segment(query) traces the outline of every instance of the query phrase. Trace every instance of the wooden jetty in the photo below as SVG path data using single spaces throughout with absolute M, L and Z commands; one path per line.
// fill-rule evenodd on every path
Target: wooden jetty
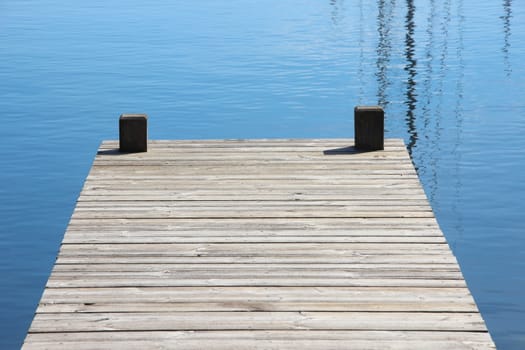
M 119 153 L 118 141 L 103 142 L 78 200 L 57 259 L 24 344 L 23 349 L 408 349 L 478 349 L 495 348 L 457 263 L 437 223 L 402 140 L 386 139 L 384 150 L 369 152 L 356 151 L 352 139 L 265 140 L 149 141 L 147 153 Z

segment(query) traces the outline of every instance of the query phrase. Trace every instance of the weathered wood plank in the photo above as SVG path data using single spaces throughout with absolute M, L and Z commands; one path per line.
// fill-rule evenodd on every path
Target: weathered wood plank
M 250 147 L 215 147 L 211 146 L 205 147 L 164 147 L 153 144 L 147 152 L 156 155 L 160 154 L 179 155 L 183 156 L 188 154 L 217 156 L 218 155 L 227 157 L 232 156 L 240 156 L 249 157 L 255 159 L 259 156 L 263 156 L 270 157 L 276 155 L 280 156 L 311 155 L 350 156 L 372 158 L 384 158 L 388 156 L 397 157 L 405 157 L 404 146 L 389 146 L 387 150 L 372 152 L 366 152 L 358 150 L 350 146 L 337 147 L 317 146 L 295 147 L 285 147 L 281 146 L 271 147 L 256 146 Z M 118 152 L 112 152 L 113 148 L 101 148 L 98 153 L 99 158 L 116 156 L 137 159 L 145 158 L 145 154 L 122 154 Z
M 68 228 L 76 227 L 97 226 L 108 228 L 128 229 L 140 229 L 153 231 L 157 230 L 195 229 L 199 230 L 206 228 L 221 231 L 235 229 L 267 229 L 277 232 L 283 230 L 315 231 L 324 230 L 346 230 L 357 229 L 361 230 L 388 229 L 409 229 L 421 230 L 425 229 L 440 230 L 435 218 L 413 218 L 409 219 L 403 218 L 269 218 L 240 218 L 232 219 L 224 218 L 219 220 L 213 219 L 156 219 L 158 220 L 117 218 L 115 219 L 82 219 L 71 220 Z
M 401 271 L 394 269 L 320 268 L 273 268 L 238 267 L 232 269 L 196 268 L 169 268 L 165 265 L 160 265 L 158 269 L 143 270 L 105 271 L 94 271 L 84 270 L 81 276 L 86 277 L 114 278 L 123 279 L 142 278 L 177 279 L 181 278 L 194 279 L 242 279 L 289 278 L 290 280 L 299 278 L 312 279 L 378 278 L 421 279 L 447 279 L 451 280 L 462 279 L 461 271 L 444 271 L 436 269 L 421 270 L 407 269 Z M 55 270 L 51 278 L 56 279 L 72 279 L 78 276 L 78 271 Z
M 249 331 L 199 331 L 115 332 L 40 333 L 29 334 L 24 349 L 80 349 L 78 350 L 100 348 L 100 343 L 112 349 L 163 349 L 167 348 L 228 350 L 251 349 L 324 349 L 329 350 L 364 349 L 377 350 L 390 349 L 395 350 L 418 349 L 441 350 L 447 349 L 470 350 L 490 349 L 494 347 L 488 334 L 477 332 L 461 332 L 385 331 L 339 331 L 335 330 L 325 331 L 308 330 L 278 331 L 265 331 L 251 330 Z M 60 338 L 60 342 L 55 341 Z
M 57 259 L 57 264 L 84 264 L 88 263 L 101 264 L 126 264 L 130 263 L 139 264 L 157 263 L 160 264 L 186 264 L 190 263 L 211 264 L 221 263 L 230 264 L 281 264 L 338 263 L 348 264 L 363 263 L 406 263 L 425 264 L 446 263 L 457 264 L 455 257 L 451 254 L 389 254 L 373 252 L 366 253 L 361 253 L 350 256 L 340 255 L 329 255 L 309 254 L 308 256 L 296 255 L 290 256 L 286 255 L 268 256 L 211 256 L 201 255 L 189 256 L 149 255 L 127 255 L 123 253 L 118 255 L 114 254 L 101 255 L 93 254 L 74 254 L 70 255 L 64 254 L 60 254 Z
M 79 303 L 85 300 L 89 303 L 102 302 L 115 303 L 122 302 L 126 303 L 139 302 L 143 303 L 182 302 L 228 302 L 232 301 L 297 302 L 301 301 L 324 302 L 352 302 L 373 301 L 380 305 L 382 300 L 415 301 L 445 301 L 470 303 L 474 302 L 467 287 L 458 288 L 400 287 L 386 289 L 379 287 L 326 287 L 316 286 L 294 287 L 256 287 L 252 286 L 230 287 L 217 287 L 132 287 L 115 289 L 111 288 L 48 288 L 43 292 L 42 303 Z
M 347 218 L 434 218 L 431 209 L 423 206 L 392 207 L 374 206 L 339 205 L 329 206 L 253 206 L 243 206 L 239 204 L 235 206 L 204 206 L 200 208 L 196 206 L 171 205 L 161 206 L 149 206 L 143 203 L 143 206 L 122 204 L 111 206 L 111 209 L 104 209 L 104 206 L 80 206 L 74 210 L 73 219 L 115 218 L 120 219 L 124 218 L 133 219 L 155 218 L 159 219 L 168 218 L 218 218 L 271 218 L 335 218 L 339 217 Z
M 86 181 L 84 188 L 87 190 L 92 189 L 103 189 L 107 188 L 118 189 L 126 189 L 135 186 L 139 186 L 144 189 L 160 189 L 187 188 L 216 189 L 216 185 L 220 185 L 220 190 L 225 192 L 229 190 L 233 187 L 239 191 L 261 189 L 271 187 L 282 189 L 295 188 L 302 188 L 306 191 L 307 190 L 337 189 L 350 188 L 357 190 L 361 189 L 391 189 L 396 188 L 408 190 L 413 189 L 420 189 L 419 183 L 405 180 L 401 181 L 363 181 L 359 182 L 339 181 L 331 181 L 293 180 L 286 183 L 276 180 L 254 180 L 250 179 L 238 180 L 215 180 L 211 181 L 199 180 L 186 180 L 182 181 L 167 179 L 162 181 L 154 180 L 131 179 L 129 180 L 104 180 Z
M 273 243 L 259 243 L 251 244 L 236 243 L 214 244 L 210 243 L 202 244 L 163 244 L 159 243 L 145 244 L 87 244 L 64 244 L 61 248 L 61 254 L 74 254 L 109 255 L 124 253 L 124 255 L 145 254 L 154 254 L 170 256 L 252 256 L 287 255 L 285 256 L 297 255 L 301 256 L 308 255 L 342 255 L 351 256 L 361 253 L 374 252 L 378 254 L 393 255 L 399 254 L 406 255 L 437 254 L 451 255 L 447 244 L 419 243 L 398 243 L 390 245 L 379 243 Z
M 282 265 L 262 266 L 227 266 L 223 264 L 211 265 L 198 267 L 194 264 L 185 266 L 177 265 L 157 265 L 128 264 L 124 267 L 113 264 L 113 267 L 106 265 L 94 269 L 90 266 L 80 270 L 77 266 L 76 269 L 54 268 L 52 278 L 57 279 L 72 279 L 81 271 L 83 277 L 97 277 L 106 278 L 111 277 L 122 278 L 136 277 L 141 278 L 214 278 L 220 274 L 222 278 L 283 278 L 287 276 L 291 279 L 297 279 L 297 277 L 327 279 L 356 278 L 408 278 L 463 279 L 459 269 L 439 269 L 431 266 L 424 268 L 415 269 L 406 267 L 401 271 L 398 266 L 390 267 L 371 267 L 353 267 L 333 265 L 329 267 L 311 264 L 306 266 L 296 264 L 292 267 Z
M 333 180 L 338 181 L 354 182 L 373 181 L 401 181 L 405 180 L 409 181 L 418 180 L 417 174 L 394 173 L 386 174 L 368 174 L 364 172 L 357 172 L 350 174 L 320 174 L 312 171 L 310 174 L 300 173 L 295 174 L 286 172 L 280 173 L 270 173 L 248 174 L 238 173 L 210 174 L 194 174 L 196 175 L 175 173 L 162 167 L 153 168 L 147 167 L 130 167 L 130 170 L 123 167 L 114 167 L 116 168 L 104 167 L 96 168 L 94 167 L 85 181 L 128 181 L 133 180 L 184 181 L 188 180 L 199 181 L 220 181 L 224 180 L 235 181 L 241 180 L 262 181 L 294 181 L 298 180 L 307 181 L 320 181 L 329 182 Z
M 34 333 L 45 332 L 127 331 L 142 331 L 197 330 L 296 330 L 312 329 L 323 330 L 381 330 L 460 331 L 468 331 L 477 332 L 486 330 L 483 320 L 478 313 L 408 312 L 266 312 L 210 312 L 121 313 L 37 313 L 31 326 L 30 331 Z
M 309 235 L 281 235 L 275 236 L 271 234 L 265 235 L 257 230 L 258 235 L 253 234 L 237 235 L 233 233 L 224 233 L 220 236 L 218 231 L 211 235 L 190 233 L 184 234 L 179 232 L 175 233 L 169 231 L 160 233 L 150 232 L 120 232 L 108 231 L 104 232 L 88 230 L 89 231 L 82 231 L 70 232 L 63 240 L 63 244 L 81 244 L 85 243 L 102 244 L 143 243 L 320 243 L 324 242 L 329 243 L 381 243 L 385 244 L 394 243 L 446 243 L 444 237 L 436 236 L 362 236 L 340 235 L 319 235 L 315 236 Z
M 206 175 L 219 177 L 228 176 L 237 176 L 243 178 L 259 176 L 272 176 L 276 178 L 287 179 L 292 179 L 298 176 L 308 176 L 313 177 L 332 176 L 361 177 L 369 175 L 373 177 L 383 178 L 400 177 L 410 177 L 417 176 L 415 168 L 397 169 L 382 168 L 376 169 L 370 169 L 366 167 L 352 167 L 341 165 L 312 164 L 307 167 L 290 164 L 289 166 L 284 165 L 268 164 L 265 166 L 258 166 L 238 165 L 241 162 L 225 167 L 216 164 L 203 166 L 195 164 L 189 165 L 173 164 L 169 165 L 147 165 L 143 163 L 137 166 L 130 165 L 125 166 L 121 164 L 117 166 L 105 165 L 93 165 L 91 169 L 90 175 L 106 177 L 112 175 L 117 176 L 124 176 L 129 173 L 132 176 L 172 176 L 176 175 L 186 177 L 194 175 L 198 176 Z
M 222 191 L 189 189 L 185 190 L 173 189 L 175 190 L 149 190 L 134 188 L 136 189 L 122 189 L 118 190 L 106 189 L 85 190 L 78 202 L 100 200 L 128 200 L 139 201 L 158 200 L 215 201 L 245 201 L 248 197 L 252 200 L 282 200 L 289 201 L 312 200 L 378 200 L 383 196 L 386 201 L 391 200 L 400 200 L 402 196 L 416 199 L 425 197 L 424 192 L 404 191 L 392 196 L 390 191 L 372 190 L 353 193 L 347 190 L 340 190 L 310 191 L 305 193 L 303 189 L 292 189 L 282 190 L 276 193 L 270 189 L 266 191 L 261 190 L 245 191 L 242 193 L 227 193 Z
M 40 313 L 75 312 L 119 312 L 214 311 L 359 311 L 452 312 L 476 312 L 477 309 L 467 288 L 433 288 L 399 287 L 386 289 L 370 287 L 324 287 L 320 286 L 288 287 L 215 287 L 165 287 L 159 288 L 151 287 L 93 288 L 48 288 L 43 295 L 39 309 Z
M 216 270 L 220 271 L 231 270 L 237 270 L 242 271 L 258 269 L 266 269 L 279 270 L 283 269 L 292 270 L 309 270 L 313 271 L 320 270 L 344 269 L 349 271 L 356 270 L 395 271 L 411 270 L 414 271 L 447 271 L 460 272 L 459 266 L 452 264 L 386 264 L 330 264 L 326 263 L 316 264 L 273 264 L 269 266 L 266 264 L 209 264 L 205 265 L 197 264 L 136 264 L 131 263 L 127 264 L 56 264 L 53 270 L 54 273 L 65 271 L 73 272 L 92 271 L 102 271 L 106 272 L 115 271 L 125 271 L 129 272 L 138 271 L 174 271 L 178 269 L 195 270 L 203 270 L 207 271 Z
M 306 168 L 311 169 L 337 169 L 341 170 L 350 168 L 359 169 L 383 170 L 387 169 L 391 172 L 396 172 L 400 170 L 410 171 L 413 166 L 405 163 L 402 159 L 389 161 L 387 164 L 378 164 L 376 160 L 359 160 L 349 161 L 348 159 L 336 158 L 326 161 L 323 157 L 308 159 L 285 159 L 248 160 L 236 159 L 228 160 L 214 159 L 200 160 L 192 158 L 190 159 L 165 159 L 160 157 L 158 158 L 148 158 L 142 161 L 137 165 L 137 160 L 133 159 L 95 159 L 94 166 L 154 166 L 162 166 L 195 167 L 197 172 L 208 167 L 216 167 L 229 168 L 237 166 L 242 163 L 247 167 L 252 167 L 256 168 L 258 172 L 265 171 L 271 171 L 271 169 L 265 169 L 265 167 L 272 166 L 276 166 L 286 170 L 299 171 Z
M 422 200 L 387 200 L 381 201 L 377 200 L 373 201 L 367 201 L 363 200 L 359 201 L 331 200 L 319 201 L 259 201 L 255 200 L 235 201 L 146 201 L 120 201 L 110 200 L 101 202 L 99 201 L 85 201 L 77 203 L 77 209 L 92 208 L 122 208 L 126 209 L 139 208 L 200 208 L 206 209 L 223 208 L 227 207 L 235 210 L 243 208 L 254 209 L 288 209 L 291 207 L 300 208 L 304 207 L 309 208 L 327 208 L 334 207 L 344 209 L 359 209 L 364 208 L 374 210 L 403 210 L 408 207 L 412 210 L 432 210 L 429 204 Z
M 467 303 L 448 301 L 427 301 L 423 303 L 415 303 L 411 301 L 387 301 L 336 302 L 332 301 L 326 302 L 305 301 L 293 302 L 259 302 L 238 300 L 230 302 L 211 302 L 207 301 L 201 302 L 168 302 L 164 303 L 152 302 L 143 303 L 137 302 L 127 303 L 123 302 L 113 303 L 104 302 L 70 304 L 70 303 L 51 304 L 41 303 L 39 307 L 40 313 L 107 313 L 118 312 L 135 313 L 152 312 L 156 313 L 167 312 L 260 312 L 293 312 L 298 310 L 315 312 L 322 311 L 345 312 L 374 312 L 378 311 L 389 312 L 446 312 L 450 313 L 477 312 L 475 303 Z
M 295 191 L 287 191 L 287 193 L 271 193 L 257 192 L 240 194 L 238 193 L 227 193 L 209 192 L 207 193 L 191 191 L 154 191 L 138 190 L 132 191 L 126 190 L 101 193 L 93 191 L 83 193 L 81 198 L 79 198 L 78 203 L 86 202 L 125 201 L 202 201 L 235 201 L 242 202 L 249 198 L 255 201 L 307 201 L 311 200 L 322 201 L 338 200 L 349 201 L 380 201 L 380 195 L 360 194 L 346 194 L 330 192 L 313 194 Z M 398 201 L 402 200 L 401 195 L 395 196 L 390 196 L 384 195 L 384 202 L 394 201 Z M 422 193 L 409 195 L 415 201 L 420 200 L 426 196 Z
M 431 277 L 426 279 L 404 278 L 298 278 L 277 277 L 275 278 L 270 277 L 266 278 L 223 278 L 219 277 L 205 278 L 187 278 L 183 279 L 175 278 L 162 278 L 157 276 L 149 278 L 118 278 L 114 276 L 103 277 L 99 276 L 77 278 L 79 277 L 70 277 L 62 279 L 52 275 L 48 281 L 47 286 L 53 288 L 109 287 L 117 288 L 124 287 L 144 287 L 148 286 L 157 287 L 202 286 L 262 286 L 313 286 L 336 287 L 361 287 L 366 286 L 392 288 L 393 287 L 410 287 L 455 288 L 465 286 L 465 281 L 457 279 L 438 279 Z

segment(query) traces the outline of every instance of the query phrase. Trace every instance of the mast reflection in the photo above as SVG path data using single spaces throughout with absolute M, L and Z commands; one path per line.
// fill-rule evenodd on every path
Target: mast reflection
M 416 77 L 417 73 L 416 69 L 417 61 L 415 57 L 415 42 L 414 38 L 415 24 L 414 20 L 415 10 L 414 0 L 407 0 L 407 13 L 405 19 L 405 27 L 406 31 L 405 38 L 405 50 L 406 64 L 404 68 L 408 75 L 406 84 L 405 101 L 407 108 L 405 120 L 407 125 L 407 129 L 409 136 L 409 140 L 407 146 L 409 153 L 412 154 L 412 150 L 416 145 L 418 135 L 416 125 L 416 119 L 415 112 L 417 100 L 416 85 Z
M 387 89 L 390 84 L 388 77 L 388 66 L 390 62 L 390 58 L 392 47 L 392 42 L 391 33 L 393 17 L 393 10 L 395 6 L 395 1 L 388 2 L 384 0 L 378 0 L 378 15 L 377 20 L 379 37 L 377 49 L 377 59 L 376 63 L 377 69 L 376 75 L 378 83 L 378 90 L 377 95 L 378 101 L 378 105 L 384 108 L 389 104 L 388 100 Z
M 509 58 L 510 48 L 511 25 L 510 21 L 512 17 L 512 0 L 504 0 L 503 3 L 504 15 L 500 17 L 503 21 L 504 43 L 502 49 L 503 53 L 504 65 L 507 76 L 510 76 L 512 69 Z
M 344 1 L 342 0 L 330 0 L 330 5 L 332 6 L 331 17 L 332 22 L 334 26 L 338 26 L 342 18 L 344 11 L 342 11 L 342 7 L 344 6 Z

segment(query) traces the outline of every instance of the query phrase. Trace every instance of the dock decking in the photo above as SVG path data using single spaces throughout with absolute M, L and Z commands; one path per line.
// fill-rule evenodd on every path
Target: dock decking
M 385 140 L 385 151 L 359 152 L 352 147 L 353 140 L 328 139 L 322 140 L 250 140 L 150 141 L 147 153 L 119 154 L 117 141 L 103 142 L 79 198 L 54 267 L 23 347 L 27 349 L 167 349 L 483 349 L 495 347 L 455 260 L 436 221 L 402 140 Z

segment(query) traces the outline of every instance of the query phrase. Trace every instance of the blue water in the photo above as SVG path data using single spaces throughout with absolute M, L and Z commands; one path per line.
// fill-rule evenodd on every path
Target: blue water
M 125 112 L 148 113 L 151 139 L 202 138 L 320 137 L 353 137 L 353 106 L 378 103 L 385 108 L 387 137 L 404 137 L 440 224 L 460 264 L 468 284 L 499 349 L 525 349 L 525 225 L 522 213 L 525 187 L 525 3 L 514 0 L 368 0 L 291 0 L 111 1 L 3 0 L 0 4 L 0 274 L 0 349 L 18 348 L 23 341 L 51 269 L 70 215 L 101 139 L 116 139 L 118 116 Z

